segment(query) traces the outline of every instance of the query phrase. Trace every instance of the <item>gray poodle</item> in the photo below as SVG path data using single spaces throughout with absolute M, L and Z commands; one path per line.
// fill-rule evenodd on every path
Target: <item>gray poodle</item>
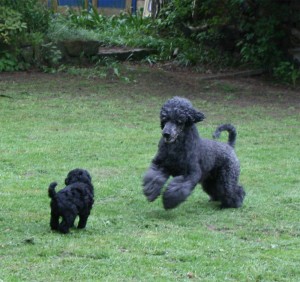
M 162 189 L 171 175 L 173 177 L 163 194 L 163 204 L 165 209 L 170 209 L 174 208 L 186 200 L 198 183 L 201 183 L 204 191 L 210 196 L 210 200 L 215 201 L 221 201 L 221 208 L 237 208 L 242 205 L 245 194 L 243 187 L 238 184 L 240 169 L 240 165 L 234 150 L 236 135 L 235 128 L 229 124 L 225 124 L 218 127 L 214 135 L 215 139 L 219 137 L 222 131 L 227 131 L 229 134 L 228 144 L 206 139 L 200 138 L 195 123 L 202 121 L 205 117 L 204 114 L 194 109 L 190 101 L 186 99 L 178 97 L 174 97 L 166 102 L 161 109 L 160 116 L 162 136 L 158 146 L 158 151 L 143 179 L 143 191 L 145 195 L 150 202 L 154 201 L 161 193 Z

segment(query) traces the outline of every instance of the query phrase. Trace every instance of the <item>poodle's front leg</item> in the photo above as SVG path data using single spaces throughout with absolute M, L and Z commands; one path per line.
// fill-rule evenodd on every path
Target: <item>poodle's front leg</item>
M 169 184 L 166 190 L 163 195 L 163 204 L 165 209 L 171 209 L 177 207 L 180 203 L 184 202 L 191 193 L 199 181 L 201 176 L 200 171 L 196 172 L 192 173 L 194 174 L 183 176 L 178 176 L 174 177 L 172 181 Z
M 150 202 L 154 201 L 160 194 L 162 188 L 170 176 L 167 174 L 155 164 L 152 164 L 146 173 L 143 180 L 143 190 L 144 194 Z

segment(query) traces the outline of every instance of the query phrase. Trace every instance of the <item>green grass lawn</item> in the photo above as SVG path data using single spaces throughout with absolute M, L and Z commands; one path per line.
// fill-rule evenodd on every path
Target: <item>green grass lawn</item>
M 131 82 L 61 74 L 50 75 L 34 73 L 0 74 L 0 246 L 0 281 L 223 281 L 300 281 L 300 276 L 300 158 L 299 151 L 300 145 L 299 114 L 300 96 L 294 92 L 253 80 L 229 81 L 200 81 L 196 76 L 182 81 L 168 72 L 144 69 L 127 71 Z M 160 198 L 152 203 L 148 203 L 142 192 L 141 184 L 143 175 L 156 151 L 160 136 L 159 113 L 162 102 L 176 94 L 191 99 L 194 105 L 206 114 L 206 120 L 198 124 L 200 135 L 205 138 L 210 138 L 216 126 L 222 123 L 232 122 L 238 129 L 236 150 L 241 163 L 241 182 L 247 193 L 243 208 L 220 210 L 217 204 L 210 203 L 206 194 L 198 186 L 185 203 L 170 211 L 164 211 Z M 60 189 L 68 172 L 75 167 L 85 168 L 91 173 L 95 190 L 95 203 L 85 231 L 73 229 L 67 236 L 52 232 L 49 226 L 50 210 L 47 190 L 50 182 L 57 181 Z

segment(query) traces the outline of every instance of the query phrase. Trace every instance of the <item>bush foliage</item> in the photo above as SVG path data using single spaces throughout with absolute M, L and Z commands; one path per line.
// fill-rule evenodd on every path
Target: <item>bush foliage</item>
M 181 28 L 186 30 L 186 34 L 190 34 L 193 38 L 201 44 L 214 46 L 229 51 L 234 51 L 238 53 L 240 61 L 254 64 L 255 66 L 272 68 L 276 65 L 284 58 L 286 49 L 288 44 L 289 32 L 288 25 L 292 20 L 297 22 L 297 11 L 293 11 L 287 2 L 281 1 L 266 0 L 258 1 L 236 0 L 206 0 L 200 1 L 197 7 L 193 4 L 196 1 L 186 0 L 175 0 L 170 2 L 162 12 L 161 17 L 166 25 L 170 28 Z
M 9 8 L 20 13 L 22 21 L 26 23 L 27 27 L 27 33 L 38 32 L 47 32 L 50 16 L 50 11 L 46 5 L 39 0 L 0 0 L 2 5 L 5 9 Z
M 290 45 L 289 38 L 289 31 L 294 22 L 300 22 L 300 17 L 296 10 L 291 9 L 290 4 L 284 1 L 263 0 L 259 1 L 241 0 L 180 0 L 164 1 L 164 5 L 156 19 L 150 18 L 143 18 L 141 14 L 131 15 L 124 13 L 117 16 L 102 16 L 93 8 L 89 9 L 69 10 L 63 15 L 50 15 L 50 10 L 38 0 L 1 0 L 2 5 L 0 25 L 0 43 L 14 45 L 14 53 L 8 47 L 0 56 L 0 60 L 9 56 L 3 54 L 9 52 L 15 59 L 19 60 L 18 49 L 23 44 L 42 45 L 47 37 L 54 43 L 60 40 L 71 39 L 99 40 L 106 45 L 112 45 L 155 48 L 159 54 L 151 57 L 147 60 L 153 62 L 159 60 L 174 60 L 183 65 L 194 65 L 207 64 L 221 66 L 226 66 L 234 64 L 245 64 L 277 72 L 287 71 L 285 80 L 295 82 L 299 76 L 296 65 L 287 57 L 287 50 Z M 290 62 L 290 67 L 283 67 L 283 62 Z
M 47 31 L 50 17 L 50 10 L 38 0 L 1 0 L 0 13 L 0 45 L 1 49 L 0 56 L 0 71 L 6 71 L 21 70 L 27 68 L 33 60 L 33 50 L 32 53 L 32 57 L 27 61 L 22 53 L 22 48 L 29 46 L 35 47 L 42 43 L 44 35 Z
M 4 7 L 0 7 L 0 43 L 2 46 L 5 45 L 13 45 L 14 43 L 20 35 L 27 27 L 26 23 L 21 20 L 22 15 L 18 12 L 9 8 Z

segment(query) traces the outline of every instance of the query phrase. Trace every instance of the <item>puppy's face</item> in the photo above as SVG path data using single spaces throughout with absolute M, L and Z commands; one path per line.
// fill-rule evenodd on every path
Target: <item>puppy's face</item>
M 68 173 L 67 177 L 65 180 L 65 185 L 69 185 L 73 183 L 80 182 L 87 183 L 85 184 L 90 184 L 91 182 L 91 177 L 87 170 L 81 169 L 74 169 Z
M 204 114 L 194 109 L 192 105 L 189 100 L 182 98 L 178 97 L 174 97 L 166 102 L 163 106 L 160 113 L 160 117 L 162 133 L 163 138 L 166 143 L 172 143 L 176 141 L 178 137 L 183 131 L 184 129 L 189 127 L 195 123 L 201 121 L 205 118 Z

